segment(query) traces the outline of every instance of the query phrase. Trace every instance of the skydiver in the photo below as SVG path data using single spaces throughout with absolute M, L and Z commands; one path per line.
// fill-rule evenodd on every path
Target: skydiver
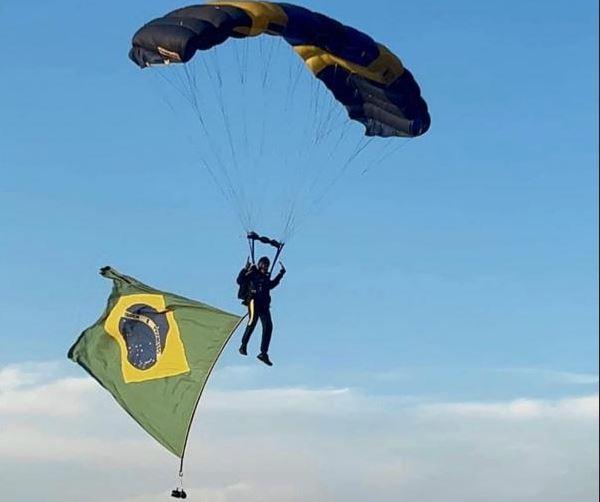
M 258 261 L 257 265 L 251 264 L 249 258 L 245 266 L 240 272 L 237 278 L 237 284 L 241 287 L 238 295 L 243 301 L 242 303 L 248 307 L 248 324 L 244 333 L 239 351 L 241 355 L 247 356 L 247 344 L 260 318 L 262 327 L 262 336 L 260 352 L 257 357 L 260 361 L 269 366 L 273 365 L 269 358 L 268 353 L 273 327 L 270 309 L 271 298 L 270 291 L 278 286 L 286 271 L 284 265 L 279 262 L 281 268 L 276 277 L 272 280 L 269 272 L 270 262 L 269 257 L 263 256 Z

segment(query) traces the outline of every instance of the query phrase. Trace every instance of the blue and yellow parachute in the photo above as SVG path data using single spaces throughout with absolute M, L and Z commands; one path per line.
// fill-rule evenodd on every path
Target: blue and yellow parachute
M 245 38 L 266 34 L 283 38 L 304 61 L 312 73 L 325 84 L 339 102 L 346 107 L 349 117 L 364 124 L 367 136 L 400 137 L 415 137 L 423 134 L 431 127 L 427 105 L 413 76 L 403 65 L 398 57 L 382 44 L 376 42 L 368 35 L 326 16 L 296 5 L 283 3 L 241 1 L 225 1 L 185 7 L 174 11 L 143 26 L 134 36 L 130 58 L 141 67 L 161 64 L 189 62 L 197 51 L 204 51 L 224 43 L 230 38 Z

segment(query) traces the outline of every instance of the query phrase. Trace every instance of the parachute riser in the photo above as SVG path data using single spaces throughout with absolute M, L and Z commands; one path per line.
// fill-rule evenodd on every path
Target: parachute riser
M 258 235 L 257 233 L 252 231 L 247 234 L 247 238 L 249 243 L 251 257 L 251 261 L 254 266 L 255 262 L 255 243 L 257 240 L 264 244 L 269 245 L 277 249 L 276 253 L 270 268 L 269 273 L 270 275 L 272 273 L 276 263 L 280 256 L 285 245 L 286 244 L 267 237 Z
M 277 250 L 276 254 L 273 261 L 271 265 L 271 270 L 270 268 L 269 274 L 271 274 L 273 272 L 275 265 L 277 262 L 282 252 L 283 248 L 285 244 L 283 243 L 281 243 Z
M 255 265 L 255 242 L 252 238 L 251 240 L 248 236 L 248 240 L 250 251 L 250 257 L 252 265 Z

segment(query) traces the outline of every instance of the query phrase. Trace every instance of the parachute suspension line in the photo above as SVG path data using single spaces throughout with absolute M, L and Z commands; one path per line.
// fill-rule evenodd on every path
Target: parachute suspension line
M 297 153 L 299 154 L 306 150 L 299 145 L 304 145 L 308 143 L 307 137 L 308 139 L 310 136 L 310 130 L 311 124 L 314 119 L 314 112 L 313 114 L 314 106 L 314 82 L 310 81 L 308 85 L 308 93 L 309 101 L 304 112 L 305 118 L 302 129 L 300 133 Z
M 341 112 L 341 108 L 337 102 L 334 99 L 332 95 L 328 93 L 324 93 L 324 97 L 326 100 L 327 104 L 322 115 L 322 119 L 318 128 L 316 140 L 316 144 L 322 143 L 324 139 L 328 136 L 328 133 L 337 119 L 339 119 Z
M 327 157 L 327 161 L 331 161 L 339 149 L 340 145 L 346 140 L 347 133 L 347 129 L 343 128 L 340 133 L 339 137 L 333 148 L 331 148 Z M 307 190 L 307 194 L 311 195 L 315 192 L 317 185 L 321 183 L 323 179 L 324 175 L 323 170 L 320 174 L 313 179 L 311 184 Z M 359 141 L 359 143 L 364 140 L 362 137 Z
M 322 112 L 322 108 L 320 105 L 321 92 L 318 91 L 318 87 L 319 83 L 315 81 L 315 86 L 317 89 L 315 93 L 314 107 L 313 114 L 313 123 L 311 129 L 313 135 L 313 139 L 311 142 L 313 145 L 316 144 L 316 140 L 318 136 L 318 128 L 320 121 L 320 117 Z
M 328 158 L 331 158 L 336 151 L 337 149 L 340 145 L 346 138 L 347 134 L 347 128 L 343 127 L 340 131 L 340 134 L 338 139 L 335 145 L 335 148 L 331 150 L 330 154 Z M 342 125 L 347 125 L 347 122 Z
M 322 114 L 322 120 L 320 120 L 316 131 L 314 140 L 314 144 L 317 145 L 322 141 L 326 130 L 331 120 L 335 110 L 332 104 L 333 100 L 330 95 L 326 98 L 327 100 L 327 112 Z
M 291 86 L 288 86 L 288 92 L 285 107 L 285 111 L 287 112 L 292 103 L 291 101 L 295 94 L 301 76 L 305 70 L 303 62 L 298 58 L 293 59 L 296 63 L 296 73 Z M 291 75 L 292 69 L 290 65 L 289 75 L 291 80 L 292 73 Z
M 323 141 L 331 133 L 336 129 L 340 127 L 344 127 L 344 133 L 350 119 L 346 116 L 342 116 L 342 108 L 333 98 L 329 93 L 330 102 L 333 106 L 330 109 L 335 109 L 335 113 L 332 118 L 330 114 L 329 116 L 331 125 L 325 129 L 325 131 L 320 138 L 320 141 Z M 335 153 L 335 149 L 330 151 L 329 159 Z M 336 64 L 333 71 L 337 73 L 339 67 Z M 338 145 L 339 147 L 340 140 L 336 144 L 336 149 Z
M 231 198 L 228 194 L 223 185 L 218 179 L 214 171 L 205 157 L 201 148 L 198 151 L 201 164 L 206 170 L 217 188 L 225 200 L 231 202 Z M 191 98 L 180 88 L 172 81 L 166 77 L 163 73 L 159 71 L 152 75 L 155 80 L 159 78 L 166 82 L 170 85 L 187 101 L 191 103 Z M 175 117 L 178 118 L 180 114 L 166 94 L 162 90 L 162 86 L 156 86 L 157 92 L 170 109 Z M 189 143 L 195 148 L 197 148 L 197 143 L 188 132 L 187 136 Z M 202 120 L 201 114 L 197 119 Z
M 295 197 L 294 198 L 293 184 L 291 179 L 289 180 L 290 186 L 286 186 L 282 194 L 281 193 L 282 199 L 280 206 L 280 221 L 283 222 L 283 227 L 279 236 L 280 237 L 279 241 L 287 242 L 288 238 L 288 233 L 287 231 L 288 223 L 292 210 Z M 286 155 L 284 158 L 284 166 L 285 172 L 289 172 L 289 159 Z
M 274 46 L 273 38 L 264 36 L 260 38 L 256 48 L 258 55 L 255 59 L 254 92 L 258 94 L 253 102 L 260 103 L 259 109 L 255 110 L 255 125 L 254 156 L 255 160 L 253 178 L 256 185 L 256 189 L 260 194 L 258 198 L 269 199 L 271 177 L 268 171 L 270 165 L 269 156 L 273 154 L 274 144 L 270 143 L 268 151 L 266 148 L 267 132 L 273 110 L 276 108 L 276 95 L 268 91 L 269 85 L 269 73 Z M 260 206 L 262 220 L 262 212 L 267 208 Z
M 310 182 L 306 188 L 305 194 L 308 198 L 312 198 L 312 195 L 315 191 L 317 186 L 322 183 L 326 173 L 325 165 L 321 167 L 323 168 L 317 172 L 315 176 L 310 178 Z M 324 156 L 325 162 L 329 163 L 338 152 L 341 144 L 345 141 L 347 134 L 348 127 L 343 127 L 340 132 L 338 139 L 329 150 L 327 156 Z M 348 125 L 348 119 L 344 118 L 341 125 Z M 362 137 L 360 141 L 364 141 Z
M 317 111 L 318 89 L 318 82 L 315 78 L 310 81 L 310 114 L 311 120 L 306 122 L 305 124 L 303 142 L 310 143 L 310 138 L 312 133 L 314 133 Z
M 194 82 L 190 79 L 187 84 L 177 72 L 173 72 L 174 78 L 170 80 L 164 73 L 159 71 L 156 75 L 169 85 L 187 102 L 191 105 L 194 110 L 194 115 L 208 134 L 202 114 L 196 99 L 196 95 L 193 90 Z M 227 191 L 219 180 L 209 163 L 204 156 L 204 152 L 200 149 L 199 153 L 201 164 L 207 171 L 218 189 L 226 200 L 235 205 L 231 195 Z M 169 100 L 165 98 L 165 100 L 177 118 L 178 114 Z M 188 133 L 188 139 L 193 146 L 197 148 L 197 143 Z M 238 210 L 238 216 L 241 222 L 241 215 Z M 187 86 L 189 92 L 184 92 Z M 212 145 L 212 142 L 208 142 Z
M 190 73 L 190 67 L 184 63 L 184 71 L 190 93 L 189 98 L 189 102 L 192 107 L 204 133 L 205 137 L 219 167 L 224 177 L 226 192 L 230 195 L 227 198 L 232 204 L 240 222 L 244 228 L 249 228 L 249 223 L 244 214 L 243 205 L 233 183 L 227 167 L 223 161 L 220 153 L 203 117 L 198 98 L 200 94 L 196 83 L 195 74 Z M 205 65 L 204 57 L 202 59 Z M 217 185 L 222 184 L 219 181 Z M 210 71 L 207 69 L 210 76 Z M 215 174 L 214 179 L 217 178 Z
M 251 222 L 246 210 L 246 207 L 243 201 L 243 196 L 237 188 L 233 181 L 232 174 L 227 166 L 228 163 L 224 161 L 217 147 L 217 143 L 212 136 L 206 126 L 205 121 L 202 121 L 202 126 L 208 140 L 209 146 L 213 152 L 222 173 L 233 203 L 239 219 L 243 227 L 248 230 L 251 226 Z M 214 72 L 209 67 L 205 58 L 201 58 L 204 68 L 212 87 L 217 102 L 222 106 L 223 101 L 219 99 L 218 87 L 216 82 Z M 194 90 L 194 98 L 195 108 L 199 113 L 199 108 L 197 102 L 197 97 L 201 94 L 196 87 Z M 191 75 L 188 81 L 193 82 Z
M 383 157 L 385 155 L 392 145 L 393 142 L 391 141 L 386 141 L 384 147 L 381 149 L 379 158 Z M 397 144 L 396 146 L 398 146 Z M 362 175 L 362 172 L 361 173 Z
M 358 156 L 361 152 L 365 150 L 373 141 L 373 137 L 369 137 L 366 141 L 364 135 L 359 142 L 355 150 L 349 157 L 342 169 L 346 169 Z
M 269 68 L 269 62 L 265 62 L 264 54 L 263 54 L 266 41 L 264 37 L 260 37 L 260 60 L 263 64 L 262 69 L 262 93 L 261 91 L 263 102 L 261 128 L 261 132 L 259 145 L 259 158 L 263 158 L 265 142 L 266 132 L 267 115 L 271 107 L 268 106 L 266 87 L 267 83 L 267 76 Z
M 313 190 L 310 191 L 312 202 L 303 212 L 300 218 L 295 224 L 294 231 L 298 229 L 305 221 L 309 216 L 317 213 L 321 210 L 323 201 L 356 159 L 372 144 L 374 138 L 370 137 L 366 141 L 364 135 L 358 142 L 354 150 L 350 155 L 334 177 L 319 193 L 312 197 Z
M 262 106 L 260 115 L 261 119 L 260 126 L 260 132 L 258 154 L 259 160 L 258 165 L 260 170 L 264 165 L 264 151 L 267 123 L 267 116 L 271 107 L 269 105 L 267 97 L 267 76 L 269 68 L 265 56 L 266 49 L 265 46 L 267 42 L 266 37 L 260 37 L 259 48 L 259 56 L 260 66 L 257 66 L 257 75 L 256 75 L 258 87 L 262 100 Z
M 275 51 L 275 44 L 281 44 L 281 38 L 277 37 L 278 38 L 270 38 L 271 42 L 268 51 L 268 56 L 265 63 L 264 68 L 262 83 L 263 90 L 266 90 L 267 86 L 268 78 L 274 51 Z M 266 44 L 266 38 L 265 41 Z
M 284 242 L 288 242 L 293 234 L 295 229 L 296 215 L 296 199 L 290 205 L 285 222 L 285 226 L 284 226 L 282 239 Z
M 253 75 L 254 65 L 248 65 L 248 59 L 255 60 L 251 51 L 253 46 L 249 44 L 248 38 L 244 38 L 240 40 L 243 45 L 240 71 L 243 76 L 243 84 L 239 90 L 228 89 L 227 95 L 231 100 L 231 107 L 237 111 L 241 111 L 241 118 L 237 117 L 237 125 L 240 126 L 240 120 L 242 130 L 239 136 L 243 136 L 243 151 L 240 155 L 240 162 L 244 165 L 238 172 L 239 188 L 245 192 L 245 206 L 249 218 L 251 231 L 255 228 L 254 223 L 259 217 L 256 200 L 255 172 L 258 161 L 253 148 L 255 142 L 252 136 L 254 127 L 251 121 L 256 118 L 252 107 Z
M 176 108 L 162 86 L 158 83 L 161 78 L 164 82 L 169 80 L 159 71 L 155 72 L 151 72 L 152 77 L 148 82 L 153 82 L 152 86 L 155 92 L 159 95 L 161 99 L 167 106 L 171 111 L 176 118 L 179 118 L 180 114 L 176 109 Z M 182 92 L 176 88 L 176 89 L 180 94 Z
M 279 64 L 274 64 L 274 57 L 276 57 L 282 53 L 282 39 L 279 37 L 271 37 L 270 35 L 268 39 L 270 44 L 268 57 L 265 64 L 265 69 L 263 85 L 263 94 L 266 98 L 267 94 L 270 96 L 282 96 L 282 93 L 278 92 L 276 88 L 277 84 L 277 78 L 268 79 L 270 74 L 271 76 L 273 67 L 280 67 Z M 280 101 L 272 104 L 268 109 L 267 113 L 272 115 L 277 114 L 281 115 Z M 269 147 L 271 150 L 275 150 L 275 158 L 281 158 L 281 155 L 277 155 L 280 151 L 280 144 L 276 141 L 274 144 L 270 144 Z
M 223 92 L 223 80 L 218 60 L 216 56 L 216 48 L 212 48 L 211 53 L 217 78 L 216 93 L 218 97 L 219 105 L 226 131 L 234 166 L 237 172 L 239 172 L 239 168 L 230 124 L 226 108 Z
M 244 83 L 244 76 L 241 57 L 239 53 L 239 47 L 240 41 L 238 40 L 237 39 L 233 45 L 235 49 L 235 57 L 237 65 L 239 80 L 240 84 L 243 85 Z
M 297 103 L 296 98 L 296 93 L 298 86 L 300 80 L 305 71 L 305 66 L 303 61 L 299 57 L 285 58 L 288 68 L 288 81 L 292 84 L 285 86 L 284 116 L 296 117 L 294 106 Z M 289 166 L 289 157 L 293 156 L 299 159 L 293 173 L 295 175 L 290 178 L 290 186 L 288 190 L 298 194 L 297 186 L 301 180 L 300 173 L 301 171 L 299 162 L 301 153 L 307 151 L 299 141 L 297 147 L 285 157 L 285 164 Z M 306 113 L 303 109 L 300 113 Z
M 315 187 L 330 170 L 327 161 L 335 155 L 346 136 L 346 128 L 342 128 L 333 146 L 324 140 L 343 126 L 347 126 L 349 121 L 342 108 L 329 94 L 318 79 L 310 79 L 308 88 L 310 101 L 308 108 L 314 110 L 311 114 L 312 124 L 310 120 L 304 120 L 304 125 L 311 127 L 303 129 L 303 148 L 296 148 L 298 163 L 292 171 L 295 175 L 291 177 L 293 190 L 288 212 L 284 214 L 285 225 L 284 229 L 286 242 L 298 226 L 298 218 L 297 211 L 299 198 L 309 199 Z M 289 86 L 286 98 L 286 106 L 288 105 L 302 73 L 297 70 L 295 83 Z M 298 70 L 304 70 L 304 63 L 295 58 Z M 300 156 L 306 157 L 306 161 L 300 162 Z M 325 92 L 324 96 L 319 95 Z
M 250 158 L 249 151 L 247 96 L 248 79 L 246 75 L 248 40 L 246 38 L 233 40 L 231 45 L 227 47 L 213 47 L 213 63 L 220 77 L 220 88 L 218 99 L 222 117 L 226 126 L 230 150 L 234 159 L 235 174 L 247 220 L 248 229 L 254 228 L 254 222 L 255 212 L 251 190 L 244 176 L 247 172 Z M 227 107 L 240 112 L 242 118 L 232 122 Z M 239 79 L 238 92 L 232 92 L 224 84 L 234 82 Z M 224 60 L 222 66 L 219 62 L 218 55 L 226 55 L 233 52 L 232 62 Z M 226 69 L 230 68 L 232 75 L 224 74 L 220 68 Z M 234 130 L 234 125 L 238 126 L 241 130 Z
M 195 114 L 198 120 L 204 125 L 204 121 L 199 107 L 195 102 L 195 93 L 190 89 L 189 93 L 184 92 L 186 85 L 181 76 L 176 71 L 172 75 L 176 75 L 175 80 L 169 79 L 162 71 L 152 72 L 152 77 L 151 81 L 157 82 L 161 80 L 171 87 L 187 102 L 195 109 Z M 205 156 L 205 152 L 198 148 L 197 142 L 187 131 L 186 135 L 189 142 L 192 147 L 197 150 L 200 165 L 205 169 L 217 189 L 225 201 L 228 201 L 233 205 L 239 220 L 242 222 L 242 217 L 232 198 L 218 178 L 214 170 Z M 164 91 L 164 86 L 154 85 L 156 92 L 171 111 L 177 120 L 182 113 L 177 110 L 172 102 Z M 190 81 L 190 86 L 196 85 L 195 78 Z
M 242 40 L 242 41 L 244 45 L 242 62 L 243 62 L 242 70 L 244 77 L 247 73 L 249 57 L 249 45 L 250 43 L 248 38 L 247 37 Z
M 157 71 L 156 74 L 157 76 L 173 88 L 184 100 L 190 104 L 193 102 L 189 94 L 186 93 L 185 90 L 186 85 L 181 82 L 179 86 L 174 80 L 169 78 L 161 71 Z M 176 71 L 172 74 L 176 75 Z M 179 77 L 177 80 L 181 80 Z
M 267 114 L 269 110 L 266 91 L 264 90 L 266 69 L 265 65 L 264 54 L 265 37 L 259 37 L 255 43 L 249 45 L 248 75 L 251 80 L 251 93 L 249 97 L 252 108 L 251 122 L 248 127 L 251 132 L 250 147 L 252 151 L 252 165 L 249 171 L 250 183 L 254 192 L 257 209 L 257 219 L 263 221 L 263 212 L 268 209 L 264 208 L 265 201 L 269 200 L 269 185 L 270 177 L 264 174 L 268 166 L 264 154 L 264 147 L 267 125 Z
M 271 129 L 278 131 L 283 124 L 272 127 L 275 118 L 283 118 L 282 107 L 277 105 L 284 93 L 271 92 L 284 80 L 280 78 L 271 78 L 273 66 L 279 68 L 274 59 L 281 54 L 282 39 L 271 37 L 260 37 L 251 46 L 247 38 L 243 39 L 244 52 L 242 56 L 237 55 L 234 64 L 241 65 L 245 84 L 240 91 L 231 89 L 232 97 L 239 99 L 242 94 L 243 102 L 234 109 L 241 111 L 242 124 L 237 126 L 243 129 L 245 151 L 243 175 L 245 180 L 243 185 L 252 195 L 246 201 L 249 212 L 258 217 L 264 208 L 264 196 L 269 193 L 269 186 L 273 176 L 266 169 L 274 170 L 277 164 L 287 160 L 285 155 L 280 155 L 281 144 L 277 141 L 269 142 L 266 149 L 268 134 Z M 244 70 L 249 50 L 255 52 L 252 56 L 253 64 Z M 288 85 L 281 88 L 287 91 Z M 270 159 L 276 159 L 275 163 Z
M 232 135 L 231 128 L 225 106 L 225 100 L 223 94 L 223 80 L 217 58 L 215 54 L 216 50 L 213 48 L 210 53 L 213 61 L 215 78 L 213 78 L 213 73 L 209 69 L 205 59 L 204 62 L 212 85 L 216 95 L 227 137 L 229 149 L 231 154 L 234 172 L 234 175 L 239 176 L 239 169 Z M 238 192 L 232 182 L 232 185 L 238 197 L 239 197 L 242 209 L 248 206 L 244 203 L 245 197 L 242 186 Z M 249 219 L 249 215 L 245 216 Z
M 283 168 L 283 172 L 290 173 L 290 162 L 295 153 L 293 148 L 288 147 L 291 138 L 295 137 L 295 124 L 297 121 L 297 117 L 294 113 L 290 113 L 291 108 L 291 92 L 290 88 L 292 69 L 292 63 L 296 61 L 291 55 L 288 47 L 283 45 L 282 39 L 279 39 L 276 54 L 279 58 L 275 63 L 277 67 L 282 69 L 281 74 L 288 77 L 278 79 L 279 89 L 272 89 L 279 97 L 279 109 L 274 110 L 279 119 L 281 130 L 288 130 L 284 141 L 279 141 L 274 145 L 273 154 L 276 159 L 282 159 Z M 293 180 L 288 176 L 284 183 L 280 183 L 280 189 L 278 207 L 282 209 L 288 206 L 293 193 Z M 281 225 L 278 229 L 281 233 L 280 240 L 287 241 L 287 237 L 284 229 Z M 284 210 L 279 221 L 282 226 L 287 218 L 287 213 Z
M 322 143 L 326 140 L 331 137 L 331 135 L 342 128 L 345 128 L 349 127 L 350 120 L 346 117 L 342 117 L 342 111 L 338 108 L 335 113 L 330 122 L 331 122 L 327 130 L 326 129 L 320 138 L 319 143 Z M 346 134 L 340 134 L 338 141 L 333 149 L 328 150 L 329 153 L 328 158 L 331 158 L 337 151 L 336 149 L 344 138 Z M 345 129 L 341 130 L 345 133 Z
M 310 79 L 310 95 L 311 121 L 306 121 L 305 128 L 305 135 L 302 141 L 307 145 L 305 152 L 312 154 L 314 151 L 314 146 L 317 142 L 313 141 L 317 134 L 319 119 L 320 109 L 319 105 L 321 92 L 320 82 L 316 79 Z M 309 166 L 309 168 L 314 166 Z
M 241 106 L 243 135 L 244 158 L 248 159 L 249 155 L 248 134 L 248 130 L 246 106 L 246 92 L 245 77 L 243 65 L 243 61 L 239 53 L 239 43 L 237 40 L 234 46 L 235 50 L 236 62 L 239 74 L 240 86 Z M 244 46 L 246 49 L 247 45 Z M 247 42 L 246 39 L 243 40 Z
M 223 77 L 220 64 L 217 55 L 217 49 L 215 46 L 211 52 L 217 78 L 218 86 L 218 100 L 219 106 L 225 127 L 233 163 L 235 179 L 241 180 L 243 174 L 240 165 L 238 150 L 236 149 L 232 125 L 230 121 L 230 115 L 227 109 L 227 103 L 231 103 L 228 96 L 224 96 L 224 84 L 225 80 Z M 241 182 L 238 186 L 239 193 L 243 208 L 246 214 L 248 228 L 253 228 L 253 213 L 252 208 L 246 193 L 247 188 L 245 183 Z M 228 83 L 231 80 L 227 79 Z M 231 96 L 231 101 L 234 99 Z
M 271 193 L 271 187 L 274 177 L 279 175 L 281 171 L 281 164 L 287 164 L 287 154 L 282 153 L 280 141 L 269 141 L 270 134 L 280 131 L 285 125 L 283 121 L 286 116 L 282 114 L 283 107 L 281 103 L 283 92 L 278 92 L 278 87 L 285 81 L 272 68 L 280 68 L 280 61 L 275 59 L 281 56 L 282 40 L 278 37 L 265 36 L 260 38 L 260 43 L 255 44 L 259 54 L 254 65 L 255 69 L 255 91 L 258 95 L 254 101 L 258 107 L 255 113 L 256 120 L 252 127 L 255 135 L 254 150 L 256 161 L 255 166 L 254 179 L 257 184 L 257 191 L 265 195 L 259 199 L 269 199 L 272 204 L 281 194 L 276 190 Z M 260 207 L 262 221 L 262 212 L 267 209 L 263 203 Z M 275 204 L 280 208 L 280 204 Z
M 382 151 L 380 157 L 374 162 L 366 166 L 360 174 L 363 175 L 382 164 L 386 160 L 407 146 L 413 138 L 407 138 L 406 140 L 399 144 L 394 147 L 391 151 L 385 152 L 386 147 L 391 144 L 389 141 Z
M 336 175 L 330 182 L 321 192 L 317 197 L 315 201 L 315 205 L 319 205 L 332 188 L 338 183 L 341 178 L 346 172 L 351 165 L 359 156 L 366 149 L 371 145 L 373 141 L 372 137 L 365 141 L 365 137 L 362 137 L 354 151 L 348 158 Z
M 288 111 L 289 111 L 291 95 L 293 94 L 293 84 L 294 80 L 293 75 L 293 69 L 291 64 L 288 64 L 287 69 L 287 79 L 290 84 L 286 89 L 286 93 L 284 103 L 284 111 L 287 116 Z
M 313 133 L 316 126 L 315 119 L 316 104 L 314 83 L 311 78 L 308 89 L 309 105 L 303 110 L 293 110 L 292 116 L 304 117 L 303 126 L 296 146 L 292 154 L 296 164 L 289 181 L 287 211 L 282 215 L 285 223 L 283 231 L 286 241 L 291 233 L 297 203 L 303 192 L 303 188 L 310 177 L 310 171 L 319 167 L 309 161 L 314 152 L 314 142 L 311 137 L 311 133 Z M 301 73 L 298 71 L 296 80 L 287 95 L 290 96 L 289 104 L 293 107 L 298 102 L 293 99 Z M 306 112 L 307 108 L 309 111 L 308 118 Z M 296 63 L 300 60 L 295 59 Z
M 295 192 L 291 192 L 288 198 L 286 211 L 282 215 L 282 221 L 284 221 L 284 226 L 282 232 L 282 240 L 288 242 L 293 232 L 293 223 L 295 219 L 296 208 L 301 191 L 299 190 Z
M 281 55 L 282 42 L 280 38 L 269 37 L 265 36 L 260 38 L 258 43 L 253 46 L 260 56 L 254 58 L 253 90 L 255 94 L 252 102 L 256 108 L 253 115 L 254 122 L 249 128 L 254 135 L 254 142 L 253 156 L 255 160 L 251 174 L 251 179 L 254 183 L 258 196 L 255 200 L 264 202 L 257 208 L 261 212 L 266 209 L 264 203 L 265 199 L 272 203 L 281 194 L 276 191 L 272 195 L 270 187 L 274 179 L 281 171 L 281 163 L 286 164 L 288 153 L 283 154 L 280 141 L 269 141 L 270 134 L 281 131 L 285 125 L 284 121 L 286 116 L 282 114 L 283 106 L 280 104 L 286 88 L 279 73 L 273 72 L 273 68 L 280 68 L 279 61 L 274 59 Z M 281 203 L 276 205 L 281 208 Z M 280 93 L 279 87 L 283 88 Z

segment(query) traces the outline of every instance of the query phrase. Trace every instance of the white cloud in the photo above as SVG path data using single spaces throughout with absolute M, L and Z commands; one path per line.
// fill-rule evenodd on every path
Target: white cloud
M 556 400 L 518 399 L 505 402 L 431 403 L 397 396 L 377 397 L 350 389 L 278 388 L 246 390 L 208 390 L 197 415 L 186 459 L 186 489 L 191 500 L 269 502 L 319 501 L 326 502 L 375 500 L 382 502 L 412 501 L 485 502 L 590 502 L 598 497 L 598 395 L 579 396 Z M 7 499 L 56 501 L 83 496 L 90 501 L 151 502 L 165 499 L 176 482 L 177 461 L 139 428 L 91 378 L 62 378 L 58 370 L 53 379 L 35 378 L 36 371 L 13 366 L 0 370 L 0 484 Z
M 246 384 L 250 381 L 255 380 L 257 376 L 264 373 L 261 368 L 255 365 L 253 366 L 245 365 L 232 365 L 228 366 L 222 367 L 215 371 L 211 377 L 212 383 L 214 385 L 237 385 Z
M 0 390 L 0 415 L 36 415 L 54 417 L 72 415 L 82 415 L 85 396 L 97 390 L 96 384 L 90 378 L 69 378 L 57 380 L 47 384 L 23 388 L 19 386 L 8 390 Z
M 87 435 L 76 435 L 70 434 L 68 429 L 60 431 L 45 430 L 40 424 L 30 424 L 25 425 L 13 424 L 0 430 L 0 459 L 12 459 L 16 461 L 35 462 L 65 462 L 78 463 L 83 461 L 92 465 L 100 466 L 109 464 L 113 468 L 134 466 L 142 457 L 147 459 L 155 449 L 147 442 L 142 440 L 135 441 L 123 439 L 107 441 L 99 437 L 93 437 L 93 431 L 88 431 Z
M 354 412 L 360 410 L 360 398 L 348 389 L 328 389 L 277 388 L 273 389 L 264 389 L 240 391 L 208 391 L 204 398 L 204 406 L 208 411 L 251 414 L 293 413 L 306 414 L 319 414 L 324 415 Z
M 555 372 L 558 378 L 565 382 L 570 384 L 589 385 L 599 384 L 599 378 L 598 374 L 568 373 L 570 372 Z
M 510 402 L 492 403 L 449 403 L 425 405 L 420 407 L 423 413 L 434 414 L 441 416 L 446 415 L 517 420 L 566 417 L 589 419 L 598 419 L 598 409 L 599 403 L 597 395 L 593 396 L 576 397 L 554 401 L 526 399 L 518 399 Z
M 528 375 L 546 380 L 551 382 L 569 385 L 597 385 L 599 382 L 599 375 L 590 373 L 580 373 L 550 370 L 535 368 L 506 368 L 498 371 L 505 373 L 511 373 L 523 375 Z
M 57 363 L 46 362 L 48 363 L 27 363 L 16 365 L 10 365 L 0 368 L 0 393 L 6 391 L 34 384 L 45 379 L 54 377 L 60 365 Z

